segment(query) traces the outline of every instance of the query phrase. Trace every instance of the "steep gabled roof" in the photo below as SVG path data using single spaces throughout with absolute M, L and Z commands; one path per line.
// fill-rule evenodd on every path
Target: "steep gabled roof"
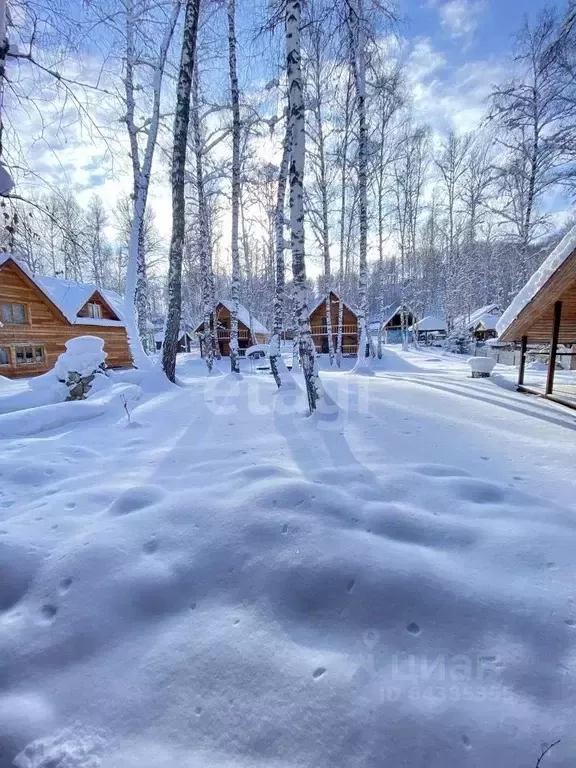
M 124 323 L 122 319 L 122 298 L 113 291 L 99 289 L 96 285 L 70 281 L 55 277 L 33 275 L 27 266 L 10 254 L 0 254 L 0 265 L 10 261 L 46 298 L 53 307 L 71 324 L 76 324 L 123 327 Z M 78 317 L 77 314 L 93 296 L 98 296 L 116 317 L 116 320 L 102 318 Z
M 413 319 L 415 317 L 415 313 L 411 310 L 410 306 L 399 304 L 393 311 L 389 312 L 391 306 L 384 308 L 387 313 L 381 327 L 386 327 L 396 314 L 400 313 L 402 309 L 412 315 Z
M 320 297 L 313 307 L 309 311 L 309 317 L 325 302 L 329 295 L 327 294 Z M 342 305 L 348 309 L 356 318 L 358 314 L 357 311 L 353 308 L 346 302 L 342 300 Z M 341 299 L 335 291 L 331 290 L 330 293 L 339 303 Z
M 519 292 L 500 318 L 496 328 L 499 336 L 511 341 L 523 335 L 521 327 L 525 314 L 533 310 L 537 312 L 544 309 L 558 298 L 568 286 L 565 279 L 560 279 L 560 275 L 568 270 L 571 259 L 576 259 L 576 226 L 571 229 Z
M 45 289 L 40 285 L 38 281 L 25 264 L 19 261 L 9 253 L 0 253 L 0 268 L 5 264 L 9 263 L 14 266 L 24 281 L 24 282 L 41 294 L 48 304 L 63 321 L 69 321 L 58 305 L 50 295 L 46 293 Z
M 269 334 L 268 330 L 255 316 L 250 314 L 249 310 L 241 304 L 238 304 L 238 320 L 255 334 Z M 220 304 L 231 313 L 232 311 L 232 302 L 228 300 L 221 300 L 216 303 L 216 309 Z M 204 321 L 203 319 L 198 322 L 194 328 L 194 332 L 198 332 L 203 325 Z

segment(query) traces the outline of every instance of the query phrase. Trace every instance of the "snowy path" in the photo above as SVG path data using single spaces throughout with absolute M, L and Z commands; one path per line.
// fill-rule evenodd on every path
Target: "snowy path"
M 463 368 L 423 354 L 390 355 L 373 379 L 341 373 L 323 373 L 324 384 L 341 411 L 305 420 L 266 376 L 198 378 L 189 370 L 186 387 L 151 395 L 132 415 L 138 426 L 103 418 L 32 438 L 0 442 L 0 768 L 8 768 L 15 754 L 34 738 L 43 739 L 20 764 L 27 767 L 54 766 L 161 768 L 324 768 L 534 766 L 543 742 L 563 740 L 546 758 L 547 766 L 572 766 L 576 745 L 572 722 L 576 698 L 576 607 L 574 600 L 576 421 L 570 411 L 467 377 Z

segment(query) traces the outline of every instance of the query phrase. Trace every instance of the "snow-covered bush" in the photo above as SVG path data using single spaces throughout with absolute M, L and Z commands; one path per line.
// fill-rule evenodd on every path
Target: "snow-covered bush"
M 496 364 L 496 359 L 489 357 L 473 357 L 468 360 L 472 374 L 472 378 L 489 377 Z
M 448 336 L 444 344 L 444 351 L 454 354 L 469 354 L 471 351 L 472 341 L 468 332 L 463 329 L 454 329 Z
M 65 384 L 68 390 L 67 400 L 83 400 L 91 392 L 100 390 L 108 383 L 105 370 L 105 362 L 107 355 L 104 350 L 104 341 L 98 337 L 92 336 L 82 336 L 66 341 L 66 352 L 62 353 L 57 360 L 54 369 L 57 379 Z

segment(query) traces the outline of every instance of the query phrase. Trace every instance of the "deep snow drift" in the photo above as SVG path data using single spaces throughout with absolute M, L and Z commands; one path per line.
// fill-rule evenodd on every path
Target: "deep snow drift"
M 189 360 L 179 370 L 187 388 L 168 387 L 144 397 L 128 421 L 115 409 L 95 419 L 25 438 L 0 441 L 0 768 L 16 763 L 23 768 L 282 768 L 533 767 L 544 743 L 563 739 L 546 757 L 545 766 L 573 766 L 576 752 L 573 718 L 576 701 L 576 607 L 574 597 L 576 418 L 557 406 L 499 388 L 490 380 L 470 380 L 468 365 L 423 353 L 399 353 L 371 378 L 323 371 L 324 387 L 338 407 L 307 420 L 296 392 L 277 393 L 270 374 L 205 377 L 202 362 Z

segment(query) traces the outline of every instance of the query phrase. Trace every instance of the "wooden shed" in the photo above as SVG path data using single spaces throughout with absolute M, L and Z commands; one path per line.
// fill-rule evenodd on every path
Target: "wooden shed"
M 497 327 L 500 342 L 515 342 L 520 344 L 520 360 L 517 389 L 541 395 L 576 409 L 576 227 L 571 230 L 518 294 L 499 320 Z M 546 362 L 546 374 L 539 378 L 531 374 L 529 383 L 527 379 L 527 362 L 528 356 Z M 560 360 L 565 371 L 557 371 Z
M 241 356 L 247 348 L 255 344 L 263 344 L 267 342 L 269 337 L 269 331 L 260 321 L 251 314 L 247 308 L 239 303 L 238 310 L 238 338 L 239 352 Z M 232 301 L 220 300 L 216 306 L 215 319 L 219 349 L 222 356 L 229 356 L 230 352 L 231 318 Z M 193 330 L 199 334 L 204 333 L 204 322 L 202 321 Z M 200 335 L 200 350 L 202 358 L 205 354 L 203 339 Z
M 329 353 L 329 336 L 327 316 L 328 295 L 318 301 L 309 314 L 312 335 L 317 353 Z M 346 303 L 342 302 L 343 308 L 342 331 L 342 354 L 357 355 L 358 345 L 358 320 L 356 312 Z M 331 291 L 329 295 L 332 333 L 333 349 L 337 348 L 338 332 L 338 325 L 340 298 L 335 292 Z
M 447 327 L 446 321 L 442 318 L 430 315 L 423 318 L 408 329 L 417 336 L 417 340 L 427 344 L 434 339 L 446 337 Z
M 405 305 L 401 305 L 388 307 L 382 325 L 382 333 L 386 343 L 403 343 L 402 332 L 402 323 L 404 323 L 408 340 L 412 337 L 411 327 L 415 325 L 416 321 L 415 314 Z
M 108 367 L 129 367 L 132 363 L 126 331 L 121 312 L 121 299 L 116 293 L 99 289 L 94 285 L 74 282 L 52 277 L 34 275 L 10 254 L 0 254 L 0 374 L 10 378 L 38 375 L 52 368 L 59 355 L 65 351 L 65 342 L 72 338 L 85 335 L 99 336 L 104 342 Z
M 483 306 L 466 314 L 454 319 L 454 328 L 460 328 L 465 329 L 478 341 L 484 341 L 496 337 L 496 327 L 499 320 L 503 313 L 501 307 L 496 303 L 492 303 Z

